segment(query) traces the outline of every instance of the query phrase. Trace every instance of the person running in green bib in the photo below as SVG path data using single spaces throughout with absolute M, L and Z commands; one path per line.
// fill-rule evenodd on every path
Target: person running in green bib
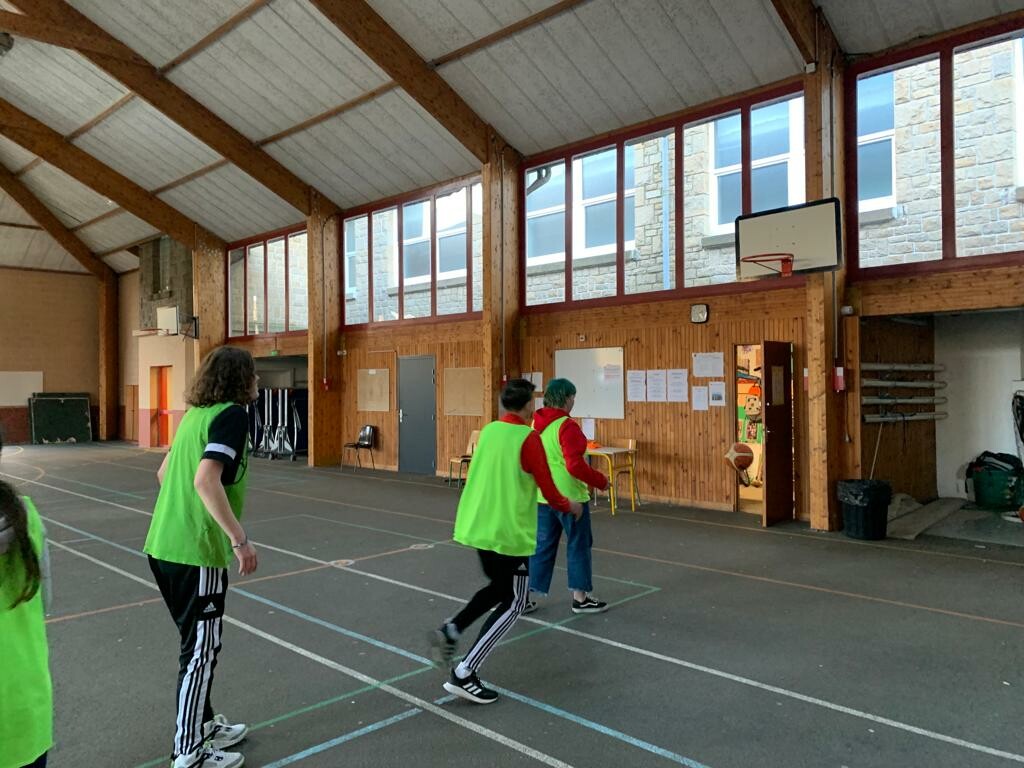
M 19 498 L 12 486 L 0 480 L 0 657 L 3 667 L 0 677 L 0 768 L 46 768 L 48 751 L 53 747 L 53 705 L 51 675 L 49 670 L 44 607 L 45 546 L 42 522 L 31 500 L 26 497 Z
M 462 660 L 451 672 L 443 687 L 451 693 L 478 704 L 489 704 L 498 698 L 497 693 L 480 682 L 477 672 L 489 654 L 512 627 L 525 608 L 529 582 L 528 563 L 537 546 L 536 496 L 539 487 L 554 508 L 578 517 L 582 511 L 580 504 L 562 495 L 553 483 L 540 439 L 529 425 L 533 412 L 533 383 L 515 378 L 502 389 L 501 398 L 504 415 L 481 430 L 456 514 L 454 540 L 477 550 L 480 563 L 489 583 L 475 594 L 462 610 L 431 633 L 434 657 L 440 662 L 449 663 L 454 659 L 460 635 L 479 618 L 493 608 L 476 641 Z
M 605 612 L 609 606 L 592 595 L 592 549 L 593 539 L 589 506 L 590 488 L 607 489 L 609 478 L 589 466 L 585 458 L 587 440 L 581 428 L 570 416 L 575 401 L 576 389 L 572 382 L 563 378 L 556 378 L 549 381 L 544 398 L 544 406 L 534 414 L 533 426 L 540 435 L 555 485 L 567 497 L 582 504 L 582 515 L 577 517 L 567 515 L 553 507 L 543 493 L 538 495 L 537 549 L 530 561 L 530 592 L 546 596 L 550 587 L 559 545 L 563 530 L 567 538 L 566 554 L 568 577 L 568 587 L 572 594 L 571 611 L 576 614 Z M 527 601 L 524 613 L 532 613 L 538 606 L 533 599 Z
M 244 406 L 256 399 L 258 380 L 250 353 L 227 345 L 209 353 L 196 374 L 186 399 L 189 407 L 178 428 L 169 451 L 157 473 L 161 485 L 144 549 L 157 584 L 180 634 L 180 649 L 175 736 L 171 758 L 173 768 L 238 768 L 245 762 L 242 754 L 222 751 L 240 742 L 249 731 L 246 725 L 230 723 L 222 714 L 214 715 L 210 700 L 214 669 L 220 649 L 228 568 L 236 560 L 242 576 L 257 569 L 257 554 L 240 523 L 245 498 L 248 439 L 248 417 Z

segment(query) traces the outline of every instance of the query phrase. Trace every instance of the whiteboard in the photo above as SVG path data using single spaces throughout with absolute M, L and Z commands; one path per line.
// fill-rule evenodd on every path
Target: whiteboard
M 835 197 L 800 205 L 738 217 L 735 224 L 738 273 L 739 279 L 764 277 L 777 274 L 778 264 L 771 265 L 776 269 L 741 261 L 743 257 L 766 253 L 788 252 L 794 255 L 793 272 L 804 272 L 836 269 L 840 262 L 841 244 L 839 202 Z
M 577 389 L 575 403 L 572 413 L 574 417 L 624 419 L 624 356 L 622 347 L 555 350 L 555 377 L 569 379 Z
M 23 407 L 28 407 L 28 401 L 32 394 L 43 391 L 43 371 L 28 372 L 8 371 L 0 371 L 0 407 L 18 406 Z

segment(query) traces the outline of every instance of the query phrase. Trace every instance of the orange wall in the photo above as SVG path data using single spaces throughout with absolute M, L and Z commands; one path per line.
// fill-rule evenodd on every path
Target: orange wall
M 44 391 L 89 392 L 93 403 L 97 403 L 99 383 L 98 282 L 90 275 L 35 271 L 0 268 L 0 370 L 17 371 L 43 371 Z

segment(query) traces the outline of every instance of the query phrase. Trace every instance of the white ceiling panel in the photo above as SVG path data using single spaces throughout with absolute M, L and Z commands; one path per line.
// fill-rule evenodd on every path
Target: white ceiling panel
M 94 253 L 103 253 L 113 249 L 131 245 L 147 237 L 157 237 L 161 234 L 156 228 L 129 213 L 125 212 L 111 217 L 79 230 L 75 233 L 90 249 Z
M 13 171 L 22 168 L 30 162 L 35 159 L 35 155 L 13 142 L 4 137 L 0 136 L 0 164 Z
M 161 66 L 192 46 L 248 4 L 249 0 L 128 0 L 69 0 L 70 4 L 106 31 L 134 50 L 156 66 Z
M 0 232 L 0 266 L 55 270 L 75 272 L 88 272 L 79 263 L 45 232 L 38 230 L 30 230 L 3 228 Z
M 118 83 L 79 55 L 60 48 L 41 44 L 22 38 L 16 38 L 12 50 L 0 60 L 0 92 L 6 100 L 65 136 L 92 119 L 125 94 L 126 90 Z
M 433 60 L 447 53 L 470 44 L 556 4 L 556 0 L 368 0 L 375 11 L 426 60 Z
M 289 205 L 235 166 L 227 165 L 215 171 L 159 195 L 165 201 L 227 241 L 235 241 L 250 236 L 291 225 L 304 220 L 304 215 Z
M 269 153 L 306 181 L 328 195 L 338 204 L 346 208 L 474 172 L 480 169 L 479 162 L 409 96 L 402 90 L 396 89 L 339 116 L 266 147 Z
M 31 225 L 36 225 L 36 223 L 15 200 L 1 190 L 0 193 L 0 222 Z M 0 241 L 2 241 L 2 237 L 7 228 L 0 227 Z
M 139 257 L 131 252 L 123 250 L 103 257 L 102 259 L 106 264 L 119 273 L 127 272 L 139 268 Z
M 1002 14 L 1024 9 L 1024 0 L 902 0 L 895 2 L 888 0 L 816 0 L 816 5 L 822 8 L 843 50 L 851 54 L 873 53 L 904 43 L 919 37 L 932 35 Z
M 107 165 L 147 189 L 154 189 L 181 178 L 205 166 L 220 160 L 221 156 L 142 100 L 134 99 L 94 128 L 76 139 L 74 143 Z
M 278 0 L 254 15 L 212 46 L 170 73 L 169 78 L 234 127 L 253 140 L 263 139 L 346 102 L 388 81 L 387 76 L 363 54 L 330 22 L 304 0 Z
M 683 4 L 670 0 L 593 0 L 438 70 L 483 119 L 492 124 L 520 151 L 531 154 L 669 113 L 801 73 L 801 58 L 768 0 L 695 0 Z
M 116 207 L 115 204 L 51 165 L 43 163 L 22 176 L 21 180 L 67 227 L 73 227 L 98 216 Z

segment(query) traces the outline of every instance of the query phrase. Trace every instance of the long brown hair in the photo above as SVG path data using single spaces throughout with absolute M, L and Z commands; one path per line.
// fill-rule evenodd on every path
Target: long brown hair
M 14 488 L 4 481 L 0 481 L 0 520 L 13 531 L 13 542 L 7 556 L 7 567 L 0 570 L 0 577 L 5 581 L 10 578 L 20 579 L 20 586 L 15 586 L 15 601 L 8 607 L 13 608 L 32 599 L 38 590 L 41 576 L 39 560 L 29 536 L 27 512 Z
M 207 406 L 229 402 L 245 405 L 251 401 L 251 389 L 255 372 L 254 360 L 249 352 L 239 348 L 230 346 L 221 346 L 209 353 L 196 373 L 189 391 L 186 396 L 186 402 L 192 406 Z

